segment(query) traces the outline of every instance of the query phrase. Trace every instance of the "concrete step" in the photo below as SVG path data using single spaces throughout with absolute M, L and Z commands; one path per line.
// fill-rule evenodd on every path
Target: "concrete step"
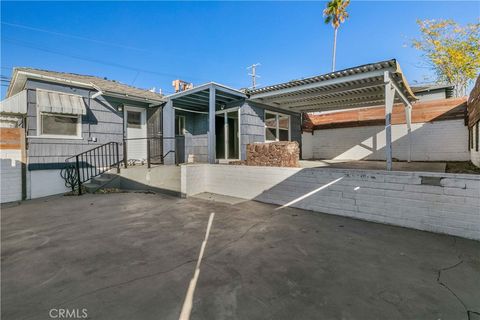
M 117 175 L 108 173 L 104 173 L 99 176 L 95 177 L 94 177 L 88 182 L 83 184 L 87 193 L 93 193 L 100 189 L 104 187 L 118 188 L 120 185 L 119 186 L 120 177 Z
M 109 177 L 97 176 L 99 177 L 95 177 L 91 179 L 91 181 L 96 183 L 101 184 L 111 181 L 113 178 L 114 177 Z
M 86 192 L 91 193 L 93 193 L 99 189 L 103 185 L 92 182 L 86 182 L 88 183 L 84 183 L 83 186 L 84 187 Z

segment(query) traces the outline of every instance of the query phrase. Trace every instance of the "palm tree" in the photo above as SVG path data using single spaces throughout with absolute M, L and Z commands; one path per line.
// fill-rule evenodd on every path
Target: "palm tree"
M 349 15 L 346 9 L 349 4 L 350 0 L 331 0 L 327 5 L 323 12 L 325 18 L 324 22 L 327 24 L 331 23 L 334 29 L 334 40 L 333 53 L 332 72 L 335 71 L 336 50 L 337 34 L 340 24 L 345 22 Z

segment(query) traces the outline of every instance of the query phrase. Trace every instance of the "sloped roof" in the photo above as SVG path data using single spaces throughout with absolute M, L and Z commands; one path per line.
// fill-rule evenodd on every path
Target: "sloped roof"
M 143 99 L 157 101 L 164 101 L 163 95 L 147 90 L 134 87 L 114 80 L 110 80 L 95 76 L 61 72 L 23 67 L 15 67 L 12 76 L 12 81 L 8 90 L 7 96 L 16 93 L 12 92 L 15 79 L 17 74 L 26 74 L 34 77 L 35 75 L 42 76 L 86 84 L 101 90 L 105 94 L 112 93 L 122 95 L 126 97 L 130 96 Z

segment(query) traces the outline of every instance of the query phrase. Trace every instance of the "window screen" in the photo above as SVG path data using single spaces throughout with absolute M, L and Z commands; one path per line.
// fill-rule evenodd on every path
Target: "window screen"
M 127 127 L 130 128 L 141 128 L 141 112 L 133 111 L 127 111 Z
M 78 127 L 80 117 L 78 116 L 55 115 L 51 114 L 42 114 L 41 117 L 42 124 L 41 127 L 41 134 L 46 135 L 54 135 L 77 136 L 78 134 Z

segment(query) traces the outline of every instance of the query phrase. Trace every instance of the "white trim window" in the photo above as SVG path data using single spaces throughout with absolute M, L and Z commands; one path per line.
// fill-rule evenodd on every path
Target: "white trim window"
M 86 115 L 86 107 L 84 102 L 82 96 L 47 90 L 37 89 L 36 94 L 37 120 L 37 136 L 43 138 L 82 139 L 82 115 Z
M 265 110 L 265 142 L 286 141 L 290 141 L 291 137 L 290 126 L 291 128 L 290 121 L 290 116 L 281 113 L 269 111 Z
M 57 113 L 51 113 L 39 112 L 39 124 L 40 122 L 39 131 L 39 136 L 43 137 L 62 138 L 81 138 L 82 136 L 81 127 L 82 119 L 81 115 L 61 114 Z
M 185 123 L 186 119 L 185 116 L 181 115 L 176 115 L 175 118 L 175 135 L 178 136 L 184 136 L 185 134 Z

